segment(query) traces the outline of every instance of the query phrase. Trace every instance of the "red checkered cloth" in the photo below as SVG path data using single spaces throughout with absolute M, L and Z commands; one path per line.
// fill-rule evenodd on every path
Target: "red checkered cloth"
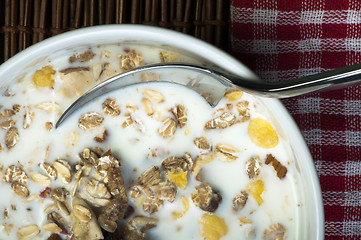
M 253 70 L 263 79 L 267 81 L 281 81 L 300 77 L 354 64 L 361 62 L 361 0 L 232 0 L 231 5 L 231 19 L 232 53 Z M 311 151 L 321 184 L 325 214 L 325 239 L 361 239 L 361 94 L 361 86 L 329 92 L 320 93 L 288 99 L 282 101 L 296 121 Z

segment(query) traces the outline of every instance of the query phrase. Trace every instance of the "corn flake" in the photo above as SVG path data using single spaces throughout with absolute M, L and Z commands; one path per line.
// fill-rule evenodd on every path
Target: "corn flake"
M 278 136 L 276 132 L 273 128 L 269 122 L 261 118 L 255 118 L 250 121 L 248 128 L 248 133 L 250 138 L 253 143 L 260 147 L 265 148 L 272 148 L 278 145 L 278 140 L 279 142 Z
M 225 222 L 225 220 L 215 215 L 205 214 L 203 214 L 201 218 L 200 225 L 201 223 L 201 234 L 204 239 L 211 240 L 218 240 L 222 237 L 226 235 L 228 232 L 228 227 Z

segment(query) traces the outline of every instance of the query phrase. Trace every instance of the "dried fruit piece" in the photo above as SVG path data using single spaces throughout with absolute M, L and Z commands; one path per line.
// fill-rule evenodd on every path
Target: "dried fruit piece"
M 252 179 L 258 176 L 260 172 L 260 169 L 262 165 L 260 161 L 258 154 L 257 156 L 253 156 L 249 159 L 246 162 L 246 171 L 249 178 Z
M 74 216 L 82 222 L 89 222 L 91 220 L 92 216 L 92 215 L 89 209 L 88 208 L 78 204 L 77 204 L 73 206 L 73 212 Z
M 287 173 L 287 168 L 280 163 L 272 154 L 267 154 L 267 158 L 266 159 L 265 164 L 271 164 L 275 170 L 279 179 L 281 179 L 285 177 Z
M 247 187 L 248 192 L 250 193 L 253 198 L 257 201 L 258 205 L 261 205 L 263 203 L 263 199 L 262 196 L 261 196 L 264 191 L 264 182 L 262 180 L 258 180 L 256 181 L 250 182 Z
M 159 103 L 164 101 L 164 97 L 163 94 L 157 91 L 150 89 L 147 89 L 143 90 L 142 94 L 149 99 L 154 102 L 155 102 Z
M 233 210 L 236 211 L 242 210 L 246 203 L 248 199 L 248 193 L 246 191 L 242 190 L 243 191 L 239 191 L 241 192 L 237 194 L 233 200 Z
M 5 143 L 8 149 L 10 149 L 14 147 L 18 142 L 20 137 L 19 134 L 18 129 L 15 127 L 11 127 L 7 132 L 5 136 Z
M 225 95 L 226 99 L 229 101 L 234 101 L 238 100 L 242 97 L 243 93 L 243 91 L 239 90 L 232 90 L 234 91 L 227 92 Z
M 173 212 L 172 214 L 174 219 L 178 219 L 182 217 L 186 214 L 189 209 L 189 203 L 188 199 L 184 196 L 182 194 L 181 198 L 183 207 L 183 211 L 181 212 Z
M 207 151 L 211 150 L 211 146 L 205 137 L 199 137 L 193 140 L 193 141 L 196 147 L 200 149 L 200 150 Z
M 148 116 L 150 116 L 154 114 L 153 105 L 152 107 L 152 102 L 147 98 L 142 98 L 141 102 L 145 111 Z
M 167 118 L 162 121 L 163 126 L 158 129 L 158 133 L 164 138 L 168 138 L 173 136 L 175 134 L 176 130 L 176 123 L 173 119 L 169 118 Z
M 177 122 L 180 127 L 181 128 L 185 126 L 187 122 L 188 118 L 187 117 L 187 113 L 185 107 L 182 105 L 176 105 L 175 107 L 170 110 L 173 115 L 175 118 Z
M 35 108 L 46 111 L 47 112 L 52 113 L 56 113 L 60 112 L 60 107 L 59 103 L 58 103 L 55 101 L 45 101 L 47 102 L 43 102 L 35 105 Z
M 208 129 L 215 129 L 222 128 L 220 129 L 226 128 L 233 125 L 235 122 L 236 118 L 234 114 L 232 113 L 225 112 L 218 117 L 217 117 L 209 121 L 205 124 L 205 128 Z
M 30 240 L 36 237 L 40 232 L 40 230 L 38 226 L 34 224 L 32 225 L 30 225 L 24 226 L 18 229 L 17 236 L 19 240 Z
M 257 118 L 250 120 L 250 122 L 248 128 L 248 133 L 250 138 L 253 143 L 260 147 L 265 148 L 272 148 L 278 145 L 278 135 L 269 122 L 261 118 Z
M 49 186 L 51 182 L 49 177 L 48 177 L 44 175 L 39 173 L 36 173 L 31 176 L 31 177 L 33 181 L 38 183 L 44 186 Z
M 207 213 L 203 214 L 200 221 L 201 227 L 201 235 L 204 239 L 211 240 L 218 240 L 224 236 L 228 233 L 228 227 L 224 219 L 218 217 L 218 216 L 214 215 L 206 214 Z
M 102 106 L 104 113 L 110 116 L 118 116 L 120 114 L 120 110 L 116 103 L 115 99 L 113 99 L 107 98 L 102 104 Z
M 15 182 L 11 184 L 11 188 L 13 189 L 14 193 L 15 193 L 20 196 L 25 198 L 29 196 L 30 193 L 27 187 L 18 183 Z
M 104 119 L 99 113 L 95 112 L 90 112 L 83 115 L 79 118 L 79 128 L 80 128 L 84 130 L 88 130 L 88 129 L 97 127 L 101 125 Z
M 47 65 L 36 71 L 35 72 L 32 79 L 34 83 L 37 87 L 53 87 L 55 81 L 53 77 L 53 76 L 56 72 L 53 68 L 52 66 Z
M 42 229 L 45 231 L 53 232 L 55 233 L 59 233 L 63 230 L 55 223 L 48 223 L 43 225 L 42 224 Z
M 195 187 L 196 192 L 191 194 L 192 201 L 193 201 L 196 206 L 201 208 L 202 210 L 210 212 L 214 212 L 218 207 L 219 203 L 222 201 L 222 197 L 218 192 L 213 190 L 210 185 L 206 183 L 202 183 L 202 184 Z
M 282 224 L 278 223 L 276 224 L 272 224 L 269 228 L 264 231 L 264 234 L 263 239 L 266 240 L 284 240 L 286 237 L 286 230 L 284 226 Z
M 23 128 L 26 129 L 30 126 L 33 120 L 34 116 L 34 112 L 31 111 L 30 107 L 26 107 L 25 110 L 26 108 L 26 113 L 24 114 L 23 121 Z

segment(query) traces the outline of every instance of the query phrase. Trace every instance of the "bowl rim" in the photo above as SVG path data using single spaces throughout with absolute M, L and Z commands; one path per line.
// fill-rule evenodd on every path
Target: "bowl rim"
M 33 55 L 38 56 L 47 56 L 57 49 L 63 49 L 65 45 L 70 48 L 79 45 L 79 41 L 86 43 L 88 39 L 92 39 L 87 42 L 94 44 L 94 39 L 101 41 L 112 43 L 118 42 L 123 39 L 129 39 L 129 37 L 122 37 L 115 39 L 107 39 L 106 36 L 120 36 L 127 32 L 132 32 L 133 37 L 138 36 L 145 40 L 157 40 L 156 42 L 165 44 L 192 52 L 193 51 L 206 54 L 198 54 L 201 56 L 207 55 L 217 65 L 233 73 L 245 78 L 258 79 L 256 75 L 242 63 L 229 54 L 208 43 L 191 36 L 171 30 L 158 27 L 133 24 L 121 24 L 119 25 L 113 24 L 111 25 L 102 25 L 82 28 L 63 33 L 49 38 L 35 44 L 20 52 L 0 65 L 0 83 L 5 75 L 18 70 L 18 66 L 27 66 L 29 62 L 34 61 Z M 313 207 L 315 214 L 316 222 L 315 235 L 319 240 L 324 239 L 324 211 L 320 184 L 314 163 L 311 154 L 299 128 L 294 120 L 279 99 L 266 99 L 265 102 L 269 105 L 274 105 L 279 111 L 280 115 L 278 118 L 282 117 L 286 122 L 291 134 L 298 137 L 295 140 L 306 161 L 302 163 L 308 178 L 311 189 L 312 198 L 317 201 Z M 174 39 L 180 39 L 175 42 Z M 143 35 L 146 31 L 147 35 Z

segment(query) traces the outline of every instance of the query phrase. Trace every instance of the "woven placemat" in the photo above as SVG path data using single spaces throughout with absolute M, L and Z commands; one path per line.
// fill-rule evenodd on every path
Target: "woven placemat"
M 229 42 L 228 36 L 229 4 L 229 0 L 0 0 L 0 42 L 1 46 L 0 55 L 0 63 L 1 63 L 27 47 L 44 39 L 61 33 L 67 31 L 88 26 L 107 24 L 119 24 L 126 23 L 152 25 L 171 29 L 191 35 L 206 41 L 224 50 L 228 49 Z

